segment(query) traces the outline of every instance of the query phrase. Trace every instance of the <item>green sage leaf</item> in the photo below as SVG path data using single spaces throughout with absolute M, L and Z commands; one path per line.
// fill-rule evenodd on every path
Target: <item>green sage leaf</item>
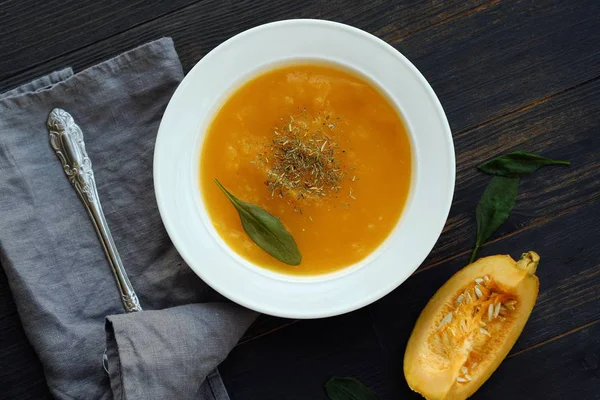
M 301 263 L 302 257 L 295 241 L 291 235 L 284 227 L 279 219 L 270 214 L 259 206 L 241 201 L 234 196 L 215 178 L 215 182 L 237 210 L 243 227 L 246 232 L 249 236 L 257 245 L 271 256 L 284 263 L 295 266 Z
M 511 178 L 499 176 L 494 176 L 486 188 L 476 208 L 476 215 L 477 233 L 475 246 L 471 256 L 470 263 L 474 261 L 481 246 L 508 218 L 515 204 L 518 192 L 519 178 Z
M 344 378 L 334 377 L 325 382 L 325 390 L 330 400 L 379 400 L 379 397 L 369 388 L 354 378 Z
M 514 152 L 498 157 L 481 164 L 478 168 L 481 172 L 492 175 L 508 177 L 519 177 L 533 172 L 542 166 L 547 165 L 570 165 L 570 161 L 555 160 L 524 151 L 514 151 Z

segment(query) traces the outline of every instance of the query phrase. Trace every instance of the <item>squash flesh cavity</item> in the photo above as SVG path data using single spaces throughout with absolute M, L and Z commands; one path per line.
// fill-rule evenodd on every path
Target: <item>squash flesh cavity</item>
M 522 330 L 530 314 L 538 294 L 539 282 L 534 274 L 539 258 L 535 252 L 528 252 L 518 264 L 509 256 L 501 255 L 482 258 L 459 271 L 444 284 L 432 298 L 419 317 L 407 346 L 404 362 L 405 376 L 410 387 L 429 399 L 464 399 L 473 394 L 490 376 L 509 352 Z

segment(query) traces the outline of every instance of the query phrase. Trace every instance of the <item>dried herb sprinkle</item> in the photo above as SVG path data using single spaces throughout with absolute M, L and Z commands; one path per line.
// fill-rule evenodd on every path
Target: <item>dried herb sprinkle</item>
M 345 150 L 341 149 L 336 140 L 335 130 L 337 123 L 333 122 L 331 115 L 313 117 L 303 109 L 296 117 L 292 116 L 286 121 L 282 120 L 280 125 L 274 128 L 272 140 L 267 151 L 258 154 L 257 158 L 259 162 L 263 163 L 268 172 L 267 179 L 265 183 L 273 197 L 293 196 L 296 200 L 323 197 L 340 191 L 342 181 L 346 175 L 346 168 L 340 161 L 345 155 Z M 301 208 L 295 208 L 296 212 L 302 213 Z M 350 197 L 354 198 L 351 189 Z M 352 181 L 357 179 L 354 174 Z

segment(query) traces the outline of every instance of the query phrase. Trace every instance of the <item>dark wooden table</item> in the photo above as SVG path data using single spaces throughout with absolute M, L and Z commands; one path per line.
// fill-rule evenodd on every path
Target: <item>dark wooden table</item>
M 533 248 L 543 256 L 538 273 L 542 284 L 538 302 L 524 331 L 509 356 L 474 398 L 483 399 L 600 399 L 600 2 L 596 0 L 456 0 L 344 1 L 340 0 L 268 1 L 212 0 L 130 1 L 54 0 L 0 0 L 0 91 L 64 66 L 82 69 L 142 43 L 163 36 L 172 36 L 186 71 L 214 47 L 231 36 L 261 23 L 290 18 L 321 18 L 347 23 L 377 35 L 407 56 L 429 80 L 444 106 L 453 132 L 457 158 L 457 183 L 452 209 L 444 231 L 435 248 L 414 276 L 388 296 L 364 309 L 336 318 L 300 322 L 261 316 L 220 369 L 233 400 L 296 399 L 325 399 L 322 383 L 332 375 L 356 377 L 371 386 L 384 399 L 418 398 L 406 386 L 402 371 L 402 358 L 408 336 L 421 309 L 439 286 L 467 262 L 475 234 L 474 208 L 489 178 L 477 172 L 474 167 L 492 156 L 519 148 L 574 162 L 570 168 L 548 168 L 522 181 L 518 203 L 510 219 L 482 250 L 481 255 L 508 253 L 514 256 Z M 41 367 L 23 332 L 4 274 L 0 273 L 0 399 L 36 399 L 49 397 Z

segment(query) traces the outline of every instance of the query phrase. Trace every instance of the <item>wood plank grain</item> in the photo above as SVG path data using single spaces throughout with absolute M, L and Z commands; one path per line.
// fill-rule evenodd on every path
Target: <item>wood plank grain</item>
M 387 372 L 385 356 L 382 352 L 378 339 L 369 323 L 369 316 L 365 309 L 357 312 L 334 318 L 299 322 L 291 329 L 284 329 L 236 348 L 219 368 L 232 400 L 253 399 L 268 400 L 272 399 L 299 400 L 327 398 L 322 385 L 331 375 L 346 376 L 354 376 L 375 389 L 385 399 L 400 399 L 395 377 Z
M 484 3 L 484 0 L 452 1 L 428 1 L 410 0 L 390 2 L 383 0 L 375 0 L 368 3 L 337 0 L 309 0 L 302 2 L 283 0 L 274 5 L 272 0 L 255 1 L 251 0 L 233 1 L 208 0 L 197 3 L 115 35 L 105 40 L 95 40 L 91 45 L 86 41 L 70 41 L 74 45 L 86 44 L 83 48 L 75 47 L 69 52 L 54 50 L 54 57 L 46 57 L 29 55 L 29 68 L 23 71 L 15 67 L 0 68 L 0 92 L 51 71 L 68 65 L 80 70 L 102 61 L 121 52 L 162 36 L 173 36 L 184 68 L 188 70 L 210 50 L 226 39 L 242 31 L 263 23 L 292 18 L 314 18 L 327 19 L 351 24 L 371 32 L 401 30 L 406 34 L 424 29 L 445 20 L 449 21 L 453 17 Z M 74 29 L 78 28 L 83 36 L 91 30 L 97 36 L 96 25 L 102 25 L 102 20 L 96 20 L 86 27 L 79 21 L 73 24 Z M 38 50 L 44 44 L 51 48 L 56 48 L 53 44 L 39 42 L 44 38 L 30 38 L 28 46 Z M 19 53 L 19 43 L 3 41 L 11 53 Z M 45 22 L 37 18 L 39 24 Z M 24 34 L 20 31 L 13 35 Z M 102 14 L 93 14 L 101 18 Z
M 0 267 L 0 321 L 5 317 L 16 313 L 16 306 L 13 299 L 12 294 L 9 287 L 7 278 L 4 270 Z
M 197 0 L 173 0 L 169 1 L 151 0 L 120 1 L 116 0 L 101 1 L 81 0 L 19 1 L 5 1 L 0 6 L 0 35 L 1 39 L 0 44 L 0 81 L 29 68 L 109 37 L 178 9 Z
M 11 298 L 7 280 L 3 270 L 0 270 L 0 305 L 2 312 L 0 319 L 0 397 L 4 399 L 51 399 L 39 360 L 33 349 L 27 340 L 13 302 Z
M 468 251 L 472 248 L 475 238 L 474 210 L 490 177 L 476 170 L 476 166 L 493 157 L 517 149 L 523 149 L 559 159 L 572 160 L 571 167 L 546 167 L 521 180 L 517 204 L 510 218 L 492 238 L 507 235 L 574 207 L 600 199 L 600 181 L 597 177 L 597 172 L 600 168 L 600 122 L 595 116 L 600 110 L 600 78 L 572 90 L 562 93 L 545 102 L 502 117 L 469 132 L 455 137 L 455 144 L 457 156 L 457 178 L 454 198 L 449 218 L 443 233 L 421 268 L 425 268 Z
M 490 119 L 498 117 L 535 101 L 600 76 L 600 48 L 594 44 L 600 40 L 600 3 L 595 0 L 582 0 L 575 3 L 556 0 L 541 1 L 529 0 L 515 0 L 495 2 L 448 24 L 440 24 L 407 37 L 394 31 L 383 37 L 407 56 L 421 71 L 430 82 L 443 104 L 454 132 L 460 132 Z
M 540 292 L 537 303 L 521 336 L 513 348 L 512 353 L 524 350 L 586 324 L 600 319 L 600 244 L 597 227 L 600 222 L 600 202 L 594 202 L 578 208 L 573 212 L 559 216 L 515 235 L 496 241 L 493 246 L 486 246 L 480 256 L 495 254 L 510 254 L 516 258 L 524 251 L 535 250 L 541 255 L 541 262 L 537 272 L 540 282 Z M 467 262 L 468 256 L 463 259 L 454 259 L 414 275 L 391 294 L 370 306 L 374 325 L 387 354 L 396 362 L 402 359 L 405 347 L 417 317 L 436 290 Z
M 521 354 L 516 357 L 507 359 L 472 399 L 489 399 L 493 398 L 517 400 L 528 400 L 536 398 L 542 398 L 546 400 L 581 399 L 597 399 L 600 385 L 600 323 L 596 323 L 590 326 L 534 349 Z

